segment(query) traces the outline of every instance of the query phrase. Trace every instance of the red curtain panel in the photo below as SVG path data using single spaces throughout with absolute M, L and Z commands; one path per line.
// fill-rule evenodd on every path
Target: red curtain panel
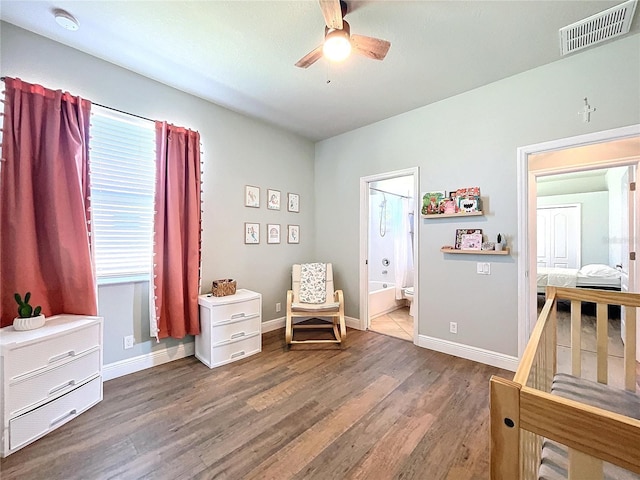
M 17 314 L 17 305 L 13 294 L 31 292 L 31 305 L 42 305 L 42 312 L 47 316 L 63 313 L 97 315 L 96 285 L 90 245 L 88 154 L 90 102 L 61 91 L 55 91 L 17 79 L 5 78 L 5 102 L 3 122 L 2 161 L 0 172 L 0 308 L 1 326 L 11 325 Z
M 156 166 L 157 170 L 155 204 L 154 233 L 154 287 L 150 294 L 153 298 L 151 315 L 157 326 L 155 334 L 159 338 L 171 337 L 178 338 L 199 333 L 198 307 L 201 227 L 200 142 L 198 132 L 170 125 L 165 122 L 156 122 Z

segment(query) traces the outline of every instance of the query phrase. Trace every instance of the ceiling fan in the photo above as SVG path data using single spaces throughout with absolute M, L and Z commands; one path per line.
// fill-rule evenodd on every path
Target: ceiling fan
M 350 25 L 343 19 L 347 12 L 347 3 L 342 0 L 318 0 L 326 23 L 324 43 L 300 59 L 294 66 L 302 68 L 307 68 L 324 56 L 333 61 L 341 61 L 348 57 L 351 51 L 369 58 L 383 61 L 391 45 L 389 41 L 360 35 L 350 35 Z

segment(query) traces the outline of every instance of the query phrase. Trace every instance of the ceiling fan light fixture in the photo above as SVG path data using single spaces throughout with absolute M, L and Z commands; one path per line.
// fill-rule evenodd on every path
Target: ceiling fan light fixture
M 350 54 L 352 48 L 348 31 L 344 29 L 341 30 L 338 29 L 330 31 L 326 34 L 323 49 L 324 56 L 331 61 L 338 62 L 345 60 Z

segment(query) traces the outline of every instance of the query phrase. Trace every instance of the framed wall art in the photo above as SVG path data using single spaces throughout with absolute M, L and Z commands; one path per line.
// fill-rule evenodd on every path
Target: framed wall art
M 471 234 L 465 234 L 461 235 L 461 243 L 460 250 L 481 250 L 482 244 L 482 233 L 473 233 Z
M 293 244 L 298 244 L 299 242 L 300 229 L 299 225 L 288 225 L 287 235 L 287 239 L 288 243 Z
M 267 242 L 269 244 L 279 244 L 280 242 L 280 224 L 267 224 L 267 235 L 268 233 Z
M 260 244 L 260 228 L 259 223 L 249 223 L 245 222 L 245 244 Z
M 455 249 L 461 249 L 462 247 L 462 239 L 463 235 L 474 234 L 480 234 L 481 237 L 482 235 L 482 229 L 456 229 Z
M 259 208 L 260 204 L 260 188 L 255 186 L 247 185 L 245 187 L 245 206 L 248 207 Z
M 299 213 L 299 201 L 300 199 L 298 194 L 292 193 L 288 193 L 287 207 L 289 212 L 292 212 Z
M 267 208 L 274 210 L 280 210 L 280 200 L 281 192 L 277 190 L 267 189 Z

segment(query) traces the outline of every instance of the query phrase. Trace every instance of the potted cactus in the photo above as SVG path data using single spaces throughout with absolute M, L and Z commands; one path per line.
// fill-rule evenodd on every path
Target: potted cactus
M 497 235 L 497 241 L 495 245 L 495 250 L 498 251 L 502 251 L 503 249 L 503 241 L 502 243 L 503 238 L 501 234 L 499 232 Z
M 27 292 L 24 297 L 24 301 L 21 297 L 19 293 L 15 293 L 14 297 L 18 305 L 18 317 L 14 318 L 13 326 L 15 330 L 30 330 L 42 327 L 45 323 L 45 316 L 41 313 L 42 307 L 37 305 L 34 309 L 29 303 L 31 293 Z

